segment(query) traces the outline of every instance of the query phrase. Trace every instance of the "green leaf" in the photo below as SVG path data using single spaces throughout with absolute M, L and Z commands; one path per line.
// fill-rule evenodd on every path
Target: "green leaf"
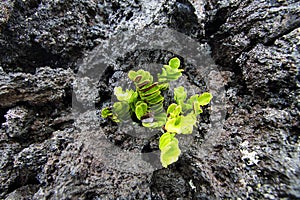
M 149 80 L 144 80 L 141 82 L 136 84 L 136 85 L 139 89 L 143 89 L 148 87 L 152 85 L 150 84 L 153 83 Z
M 161 96 L 160 86 L 159 88 L 157 81 L 156 83 L 145 85 L 142 89 L 138 89 L 138 92 L 141 99 L 146 103 L 150 105 L 155 105 L 161 103 L 164 99 L 162 95 Z
M 114 93 L 119 101 L 124 101 L 129 102 L 130 99 L 134 92 L 135 91 L 126 89 L 126 91 L 123 91 L 121 87 L 115 87 L 114 89 Z
M 167 168 L 167 166 L 177 161 L 179 156 L 181 153 L 180 148 L 179 150 L 178 140 L 174 137 L 175 135 L 168 132 L 166 132 L 160 137 L 159 144 L 159 148 L 161 151 L 160 159 L 163 167 Z
M 165 90 L 169 88 L 169 83 L 163 83 L 159 85 L 160 89 L 161 90 Z
M 168 132 L 180 134 L 191 134 L 193 130 L 193 126 L 197 125 L 196 124 L 196 115 L 193 113 L 189 113 L 188 115 L 184 116 L 182 115 L 175 118 L 168 118 L 167 122 L 166 123 L 165 128 Z
M 165 125 L 167 116 L 165 112 L 163 112 L 155 114 L 154 118 L 157 123 L 157 127 L 163 127 L 161 126 Z
M 168 119 L 165 125 L 165 129 L 169 132 L 174 133 L 180 133 L 181 129 L 181 116 L 174 118 L 168 118 Z
M 149 113 L 153 113 L 153 121 L 147 122 L 142 121 L 143 123 L 141 124 L 145 127 L 152 128 L 159 128 L 165 125 L 166 121 L 167 115 L 164 110 L 163 107 L 162 103 L 149 107 Z
M 168 81 L 167 77 L 167 73 L 166 69 L 162 68 L 162 73 L 161 74 L 157 74 L 158 80 L 160 83 L 163 83 Z
M 152 84 L 148 87 L 144 87 L 141 91 L 140 89 L 140 94 L 143 96 L 148 96 L 154 93 L 159 92 L 160 92 L 160 89 L 157 82 Z
M 212 98 L 213 97 L 211 93 L 206 92 L 202 94 L 198 97 L 198 101 L 201 106 L 203 106 L 209 104 Z
M 167 132 L 165 133 L 160 137 L 159 142 L 159 148 L 160 150 L 166 147 L 172 140 L 175 136 L 175 135 L 176 134 Z
M 142 125 L 147 128 L 156 128 L 160 127 L 157 122 L 142 122 Z
M 138 88 L 142 88 L 148 84 L 152 84 L 153 80 L 153 78 L 151 74 L 147 71 L 145 71 L 141 69 L 137 71 L 129 71 L 128 76 L 135 84 Z
M 167 110 L 167 115 L 169 116 L 166 123 L 165 128 L 168 132 L 177 133 L 179 133 L 181 129 L 181 118 L 180 113 L 181 115 L 182 110 L 181 106 L 174 103 L 170 105 Z
M 195 101 L 193 104 L 193 109 L 195 114 L 198 115 L 202 113 L 203 112 L 198 101 Z
M 132 71 L 129 71 L 128 75 L 129 79 L 133 80 L 132 81 L 136 78 L 137 74 L 137 72 L 130 70 Z
M 198 95 L 196 95 L 198 94 L 194 95 L 189 98 L 184 106 L 184 112 L 186 112 L 192 109 L 194 109 L 194 103 L 197 102 L 198 102 Z
M 149 101 L 146 99 L 148 101 L 149 105 L 153 105 L 161 103 L 164 99 L 161 95 L 156 96 L 155 98 L 153 98 L 150 100 Z
M 144 100 L 148 101 L 149 102 L 153 100 L 151 99 L 154 99 L 159 96 L 160 96 L 160 91 L 159 90 L 157 91 L 156 92 L 151 94 L 147 96 L 145 96 L 140 93 L 141 98 Z
M 174 98 L 177 103 L 178 104 L 182 106 L 183 102 L 186 100 L 187 94 L 184 88 L 185 87 L 179 86 L 181 87 L 178 87 L 174 89 Z
M 138 104 L 135 109 L 135 112 L 138 119 L 141 120 L 141 116 L 142 118 L 147 112 L 148 107 L 146 103 L 140 101 L 136 104 Z M 142 103 L 139 103 L 140 102 Z
M 160 113 L 164 112 L 165 113 L 164 111 L 163 104 L 162 103 L 154 105 L 149 108 L 150 112 L 156 113 Z
M 101 114 L 101 115 L 103 118 L 107 118 L 109 117 L 112 121 L 116 122 L 120 122 L 120 121 L 115 114 L 114 115 L 111 109 L 112 108 L 105 107 L 107 108 L 102 109 Z
M 189 114 L 185 116 L 182 116 L 181 121 L 181 126 L 180 133 L 185 134 L 191 134 L 193 131 L 193 126 L 197 125 L 196 124 L 196 115 L 192 113 Z
M 101 114 L 102 118 L 106 118 L 113 115 L 113 114 L 110 108 L 106 107 L 107 108 L 102 109 Z
M 191 105 L 193 105 L 194 102 L 198 102 L 198 97 L 200 96 L 196 94 L 196 95 L 191 96 L 188 100 L 187 103 Z
M 116 117 L 118 119 L 122 121 L 126 121 L 126 120 L 130 119 L 131 115 L 130 114 L 130 107 L 128 103 L 123 101 L 121 102 L 115 102 L 113 106 L 113 113 Z
M 177 57 L 173 58 L 169 61 L 169 65 L 164 65 L 162 71 L 162 73 L 157 75 L 158 76 L 158 80 L 160 83 L 164 83 L 176 80 L 181 76 L 182 76 L 182 73 L 183 69 L 178 69 L 180 66 L 180 61 Z
M 177 104 L 173 103 L 170 105 L 169 106 L 167 110 L 167 114 L 169 114 L 173 113 L 177 106 Z
M 137 103 L 139 95 L 138 96 L 138 92 L 134 92 L 131 96 L 131 97 L 128 102 L 130 106 L 132 112 L 136 111 L 135 110 L 135 104 Z
M 173 68 L 174 69 L 178 69 L 180 66 L 180 61 L 177 57 L 173 57 L 175 58 L 170 59 L 169 64 L 169 66 Z
M 152 122 L 142 122 L 142 124 L 144 127 L 151 128 L 161 128 L 164 124 L 165 126 L 166 120 L 166 113 L 158 113 L 160 114 L 156 114 L 154 117 Z
M 173 115 L 177 117 L 178 116 L 181 114 L 182 110 L 182 109 L 181 105 L 178 105 L 172 113 Z

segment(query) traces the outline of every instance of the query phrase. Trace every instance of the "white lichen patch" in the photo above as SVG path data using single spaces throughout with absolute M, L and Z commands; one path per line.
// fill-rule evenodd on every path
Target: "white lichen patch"
M 241 147 L 240 151 L 242 154 L 241 160 L 245 161 L 246 165 L 249 166 L 258 165 L 259 159 L 259 157 L 256 151 L 252 151 L 248 150 L 249 143 L 248 141 L 244 141 L 242 144 L 241 142 L 240 149 Z
M 191 181 L 190 179 L 189 184 L 192 190 L 196 191 L 196 188 L 192 180 Z
M 257 152 L 254 151 L 250 152 L 247 150 L 241 150 L 242 155 L 243 153 L 242 160 L 244 160 L 248 166 L 250 166 L 257 165 L 259 161 L 259 155 L 258 157 Z

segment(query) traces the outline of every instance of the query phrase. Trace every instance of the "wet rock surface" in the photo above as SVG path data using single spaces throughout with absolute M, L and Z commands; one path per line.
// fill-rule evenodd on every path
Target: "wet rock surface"
M 74 73 L 70 70 L 56 69 L 52 69 L 48 67 L 37 69 L 34 75 L 22 73 L 5 73 L 0 67 L 0 78 L 1 82 L 0 87 L 1 88 L 0 97 L 1 108 L 6 108 L 14 106 L 21 102 L 26 103 L 30 105 L 41 105 L 45 104 L 50 103 L 62 102 L 64 98 L 67 98 L 69 94 L 67 93 L 70 91 L 74 77 Z
M 70 1 L 34 1 L 9 0 L 0 2 L 0 121 L 1 125 L 0 134 L 0 199 L 209 199 L 236 199 L 300 199 L 299 120 L 300 17 L 300 5 L 298 1 L 262 1 L 258 0 L 240 1 L 165 0 L 159 1 L 118 1 L 99 0 L 95 1 L 74 0 Z M 148 62 L 160 64 L 167 62 L 174 53 L 162 50 L 145 49 L 117 57 L 105 71 L 101 78 L 90 93 L 88 89 L 72 99 L 72 87 L 77 87 L 73 82 L 80 64 L 89 59 L 90 51 L 102 45 L 117 33 L 141 29 L 148 27 L 169 27 L 192 38 L 197 42 L 211 47 L 211 54 L 221 75 L 210 87 L 218 98 L 213 105 L 205 108 L 196 131 L 186 143 L 179 161 L 165 169 L 160 168 L 157 162 L 157 143 L 160 132 L 154 132 L 151 137 L 132 134 L 132 127 L 121 127 L 99 118 L 100 107 L 110 105 L 113 88 L 125 77 L 128 70 L 138 66 L 146 66 Z M 185 73 L 180 81 L 192 91 L 202 92 L 208 89 L 202 72 L 182 57 Z M 85 101 L 94 96 L 96 109 L 81 113 L 77 110 L 72 112 L 72 102 Z M 216 94 L 221 91 L 219 80 L 225 85 L 225 98 Z M 172 101 L 172 92 L 165 92 L 166 101 Z M 211 71 L 210 76 L 219 75 Z M 138 133 L 144 130 L 135 129 Z

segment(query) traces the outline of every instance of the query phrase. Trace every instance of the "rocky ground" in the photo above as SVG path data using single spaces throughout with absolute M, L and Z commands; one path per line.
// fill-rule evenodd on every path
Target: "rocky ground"
M 0 199 L 178 199 L 300 199 L 300 159 L 299 118 L 300 100 L 299 79 L 300 57 L 300 2 L 296 0 L 267 1 L 263 0 L 126 0 L 70 0 L 6 0 L 0 2 L 0 122 L 1 126 L 0 133 Z M 141 30 L 148 27 L 163 27 L 175 30 L 191 38 L 208 51 L 216 65 L 225 87 L 223 104 L 215 110 L 206 108 L 191 142 L 178 161 L 166 169 L 158 168 L 145 157 L 138 159 L 137 155 L 146 155 L 157 148 L 157 134 L 150 138 L 136 138 L 129 134 L 132 129 L 126 127 L 121 130 L 111 123 L 100 119 L 98 111 L 109 102 L 114 85 L 135 65 L 150 62 L 165 64 L 174 54 L 163 49 L 145 49 L 116 57 L 90 94 L 95 94 L 95 109 L 87 109 L 78 116 L 73 107 L 81 100 L 89 97 L 83 95 L 74 100 L 74 82 L 81 66 L 94 62 L 92 54 L 119 33 Z M 202 92 L 207 89 L 203 75 L 196 66 L 191 66 L 181 57 L 185 71 L 182 80 L 187 87 L 193 87 Z M 211 134 L 213 121 L 219 122 Z M 114 152 L 114 147 L 120 148 Z

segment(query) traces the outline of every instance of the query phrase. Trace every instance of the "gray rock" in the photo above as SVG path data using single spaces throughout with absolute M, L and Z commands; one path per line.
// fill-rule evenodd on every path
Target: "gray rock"
M 18 174 L 17 172 L 13 167 L 14 156 L 21 150 L 21 145 L 14 143 L 11 144 L 6 142 L 7 143 L 2 142 L 0 148 L 1 155 L 0 166 L 0 180 L 1 188 L 0 190 L 1 198 L 4 198 L 4 195 L 8 193 L 8 191 L 12 191 L 15 189 L 14 186 L 18 181 Z
M 0 107 L 3 108 L 14 106 L 20 102 L 25 102 L 31 105 L 41 105 L 45 104 L 49 102 L 61 101 L 66 94 L 65 88 L 71 87 L 74 75 L 71 70 L 53 69 L 47 67 L 38 69 L 34 75 L 30 74 L 22 73 L 11 73 L 7 74 L 3 73 L 0 76 Z
M 0 9 L 1 7 L 0 14 L 0 32 L 1 32 L 3 27 L 6 25 L 9 20 L 12 13 L 12 9 L 14 5 L 14 1 L 8 0 L 6 1 L 1 1 L 0 4 Z
M 28 120 L 28 116 L 29 112 L 26 108 L 22 107 L 15 107 L 11 109 L 3 116 L 6 118 L 6 122 L 1 125 L 6 129 L 6 132 L 9 137 L 16 138 L 21 137 L 23 134 L 28 132 L 26 124 Z
M 31 199 L 33 194 L 35 193 L 37 189 L 37 185 L 27 185 L 22 187 L 21 187 L 15 190 L 8 195 L 5 199 L 6 200 L 16 200 L 16 199 L 20 200 L 24 200 Z
M 66 130 L 63 132 L 59 132 L 61 131 L 54 132 L 52 138 L 48 139 L 41 143 L 35 143 L 28 146 L 24 148 L 17 143 L 9 144 L 9 142 L 1 144 L 1 153 L 2 157 L 1 162 L 0 178 L 1 182 L 1 198 L 7 197 L 8 199 L 17 197 L 21 195 L 26 196 L 30 199 L 36 193 L 39 188 L 40 183 L 41 183 L 45 180 L 42 179 L 44 170 L 48 170 L 45 166 L 50 157 L 55 158 L 61 154 L 61 150 L 65 148 L 72 140 L 71 134 L 73 130 Z M 8 195 L 6 194 L 11 193 Z
M 118 31 L 129 29 L 133 30 L 142 28 L 152 23 L 157 13 L 162 10 L 165 0 L 155 1 L 108 1 L 104 0 L 96 1 L 54 1 L 50 0 L 41 2 L 33 0 L 34 1 L 14 1 L 12 9 L 10 21 L 9 25 L 3 27 L 4 34 L 0 34 L 0 44 L 1 62 L 6 71 L 23 71 L 33 73 L 35 68 L 48 66 L 55 67 L 70 67 L 75 68 L 77 59 L 81 57 L 86 50 L 90 50 L 97 45 L 104 39 L 108 38 Z M 7 8 L 2 2 L 3 10 Z
M 239 61 L 247 87 L 252 94 L 256 96 L 262 96 L 265 98 L 270 98 L 270 105 L 281 108 L 284 107 L 296 107 L 295 103 L 297 102 L 297 90 L 294 89 L 298 87 L 299 78 L 298 80 L 298 70 L 300 66 L 300 56 L 298 50 L 300 46 L 300 29 L 298 28 L 283 36 L 275 40 L 274 45 L 270 46 L 259 44 L 249 51 L 241 54 Z
M 254 0 L 245 2 L 237 1 L 218 1 L 224 3 L 212 4 L 212 10 L 210 11 L 213 15 L 211 24 L 208 28 L 211 38 L 210 40 L 214 50 L 213 54 L 216 61 L 223 63 L 224 67 L 235 67 L 236 60 L 242 52 L 248 51 L 253 48 L 256 44 L 272 45 L 275 40 L 299 27 L 300 21 L 299 17 L 300 11 L 299 6 L 299 2 L 294 0 L 286 1 L 271 1 L 273 2 Z

